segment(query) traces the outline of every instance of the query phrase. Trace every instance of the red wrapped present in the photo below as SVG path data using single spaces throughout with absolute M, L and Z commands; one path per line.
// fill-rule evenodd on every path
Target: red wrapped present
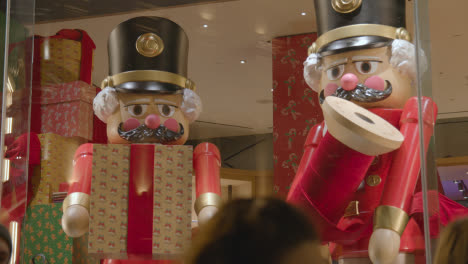
M 93 114 L 92 101 L 96 93 L 96 88 L 82 81 L 74 81 L 72 82 L 45 86 L 41 87 L 41 133 L 52 133 L 68 137 L 80 137 L 89 140 L 93 140 Z

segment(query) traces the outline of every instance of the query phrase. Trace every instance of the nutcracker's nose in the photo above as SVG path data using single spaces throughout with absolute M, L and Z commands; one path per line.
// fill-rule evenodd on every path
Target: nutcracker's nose
M 344 74 L 340 81 L 341 83 L 342 88 L 345 90 L 350 91 L 355 89 L 359 81 L 356 75 L 355 75 L 351 73 Z
M 160 124 L 160 120 L 159 116 L 158 116 L 154 114 L 149 114 L 145 119 L 145 124 L 148 128 L 153 129 L 154 129 L 158 128 Z

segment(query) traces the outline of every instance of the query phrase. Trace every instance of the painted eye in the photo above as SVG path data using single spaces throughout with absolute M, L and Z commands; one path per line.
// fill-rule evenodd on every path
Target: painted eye
M 359 62 L 355 62 L 355 66 L 358 72 L 362 74 L 370 74 L 374 73 L 377 70 L 379 61 L 357 61 Z
M 158 104 L 158 109 L 160 114 L 164 117 L 170 117 L 174 114 L 175 110 L 176 107 L 174 106 L 164 104 L 160 104 L 159 106 Z
M 132 116 L 139 117 L 143 116 L 146 112 L 148 106 L 147 105 L 139 104 L 134 104 L 136 105 L 131 105 L 127 106 L 127 109 L 128 111 Z
M 328 79 L 333 81 L 338 79 L 343 75 L 344 71 L 344 64 L 340 64 L 342 65 L 338 65 L 331 68 L 326 71 Z

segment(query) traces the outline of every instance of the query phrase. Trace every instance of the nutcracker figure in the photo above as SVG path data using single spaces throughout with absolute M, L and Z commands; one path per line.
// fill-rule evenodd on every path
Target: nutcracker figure
M 122 185 L 122 189 L 112 188 L 111 195 L 119 194 L 122 200 L 128 203 L 128 208 L 109 216 L 109 222 L 115 222 L 121 217 L 129 217 L 117 229 L 128 229 L 128 233 L 119 240 L 127 246 L 128 261 L 109 260 L 104 263 L 137 263 L 129 259 L 144 259 L 153 258 L 150 250 L 160 247 L 159 241 L 154 241 L 165 229 L 169 230 L 182 220 L 183 216 L 174 217 L 174 223 L 164 223 L 161 229 L 152 227 L 151 223 L 159 222 L 162 216 L 176 214 L 167 208 L 159 215 L 150 213 L 161 206 L 152 201 L 166 191 L 174 189 L 174 196 L 165 196 L 165 200 L 169 205 L 173 202 L 174 208 L 180 209 L 184 206 L 172 200 L 176 196 L 180 196 L 184 193 L 191 197 L 191 179 L 188 188 L 177 189 L 177 183 L 183 181 L 177 171 L 165 170 L 163 175 L 146 176 L 145 162 L 149 162 L 151 168 L 161 169 L 162 164 L 176 163 L 175 157 L 183 155 L 183 151 L 178 150 L 174 157 L 168 157 L 163 161 L 153 161 L 151 157 L 160 155 L 159 151 L 154 149 L 164 145 L 171 149 L 186 142 L 189 131 L 189 123 L 197 119 L 201 110 L 201 100 L 195 92 L 195 84 L 187 76 L 188 40 L 187 35 L 181 27 L 168 19 L 157 17 L 135 17 L 120 24 L 110 33 L 108 44 L 110 74 L 103 82 L 101 91 L 94 100 L 94 110 L 96 115 L 107 124 L 108 146 L 117 146 L 114 151 L 119 152 L 118 146 L 130 146 L 131 152 L 128 158 L 130 165 L 129 180 Z M 62 227 L 69 236 L 78 238 L 90 230 L 103 227 L 105 223 L 99 223 L 95 226 L 90 226 L 90 197 L 93 169 L 93 150 L 97 147 L 92 144 L 84 144 L 76 151 L 72 179 L 67 197 L 63 205 Z M 216 212 L 221 200 L 219 176 L 220 156 L 218 149 L 212 144 L 205 143 L 197 146 L 193 152 L 193 167 L 196 178 L 196 193 L 195 210 L 202 224 Z M 115 162 L 108 168 L 101 168 L 99 173 L 105 175 L 121 165 Z M 157 182 L 162 182 L 161 177 L 171 177 L 174 181 L 158 186 Z M 170 236 L 160 237 L 161 243 L 172 243 Z M 124 175 L 109 175 L 110 182 Z M 110 208 L 115 208 L 119 202 L 111 201 Z M 184 230 L 173 230 L 176 235 L 181 235 Z M 115 236 L 116 230 L 109 227 L 109 232 Z M 175 164 L 175 168 L 180 169 L 184 164 Z M 115 244 L 108 243 L 111 251 Z M 157 263 L 149 260 L 140 263 Z M 148 146 L 153 148 L 149 152 L 145 150 Z M 98 198 L 105 201 L 106 197 L 103 195 Z M 128 189 L 128 194 L 123 192 L 124 187 Z M 185 208 L 184 214 L 191 209 Z M 100 185 L 106 187 L 105 181 Z
M 415 85 L 417 68 L 415 46 L 410 42 L 410 36 L 405 29 L 405 0 L 376 1 L 372 0 L 347 1 L 343 0 L 316 0 L 315 5 L 317 16 L 318 38 L 309 49 L 309 55 L 304 64 L 304 77 L 308 85 L 318 93 L 325 121 L 311 129 L 307 138 L 302 159 L 288 196 L 288 201 L 304 208 L 308 211 L 321 234 L 324 243 L 329 243 L 333 257 L 344 263 L 424 263 L 424 237 L 421 223 L 414 214 L 422 212 L 415 192 L 420 170 L 420 149 L 427 151 L 437 112 L 437 105 L 429 98 L 421 98 L 421 107 L 419 116 Z M 443 201 L 455 207 L 448 199 L 438 196 Z M 418 122 L 423 122 L 423 130 L 419 131 Z

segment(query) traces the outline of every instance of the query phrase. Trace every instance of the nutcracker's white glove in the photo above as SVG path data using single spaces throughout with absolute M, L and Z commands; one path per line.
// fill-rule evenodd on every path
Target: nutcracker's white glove
M 87 209 L 83 206 L 75 204 L 68 207 L 65 211 L 62 217 L 62 227 L 65 233 L 70 237 L 80 237 L 85 234 L 88 230 L 89 226 L 89 213 Z
M 384 264 L 393 263 L 399 252 L 400 244 L 400 235 L 396 232 L 392 230 L 388 229 L 380 228 L 376 228 L 372 234 L 370 239 L 368 251 L 369 252 L 369 256 L 373 264 Z

